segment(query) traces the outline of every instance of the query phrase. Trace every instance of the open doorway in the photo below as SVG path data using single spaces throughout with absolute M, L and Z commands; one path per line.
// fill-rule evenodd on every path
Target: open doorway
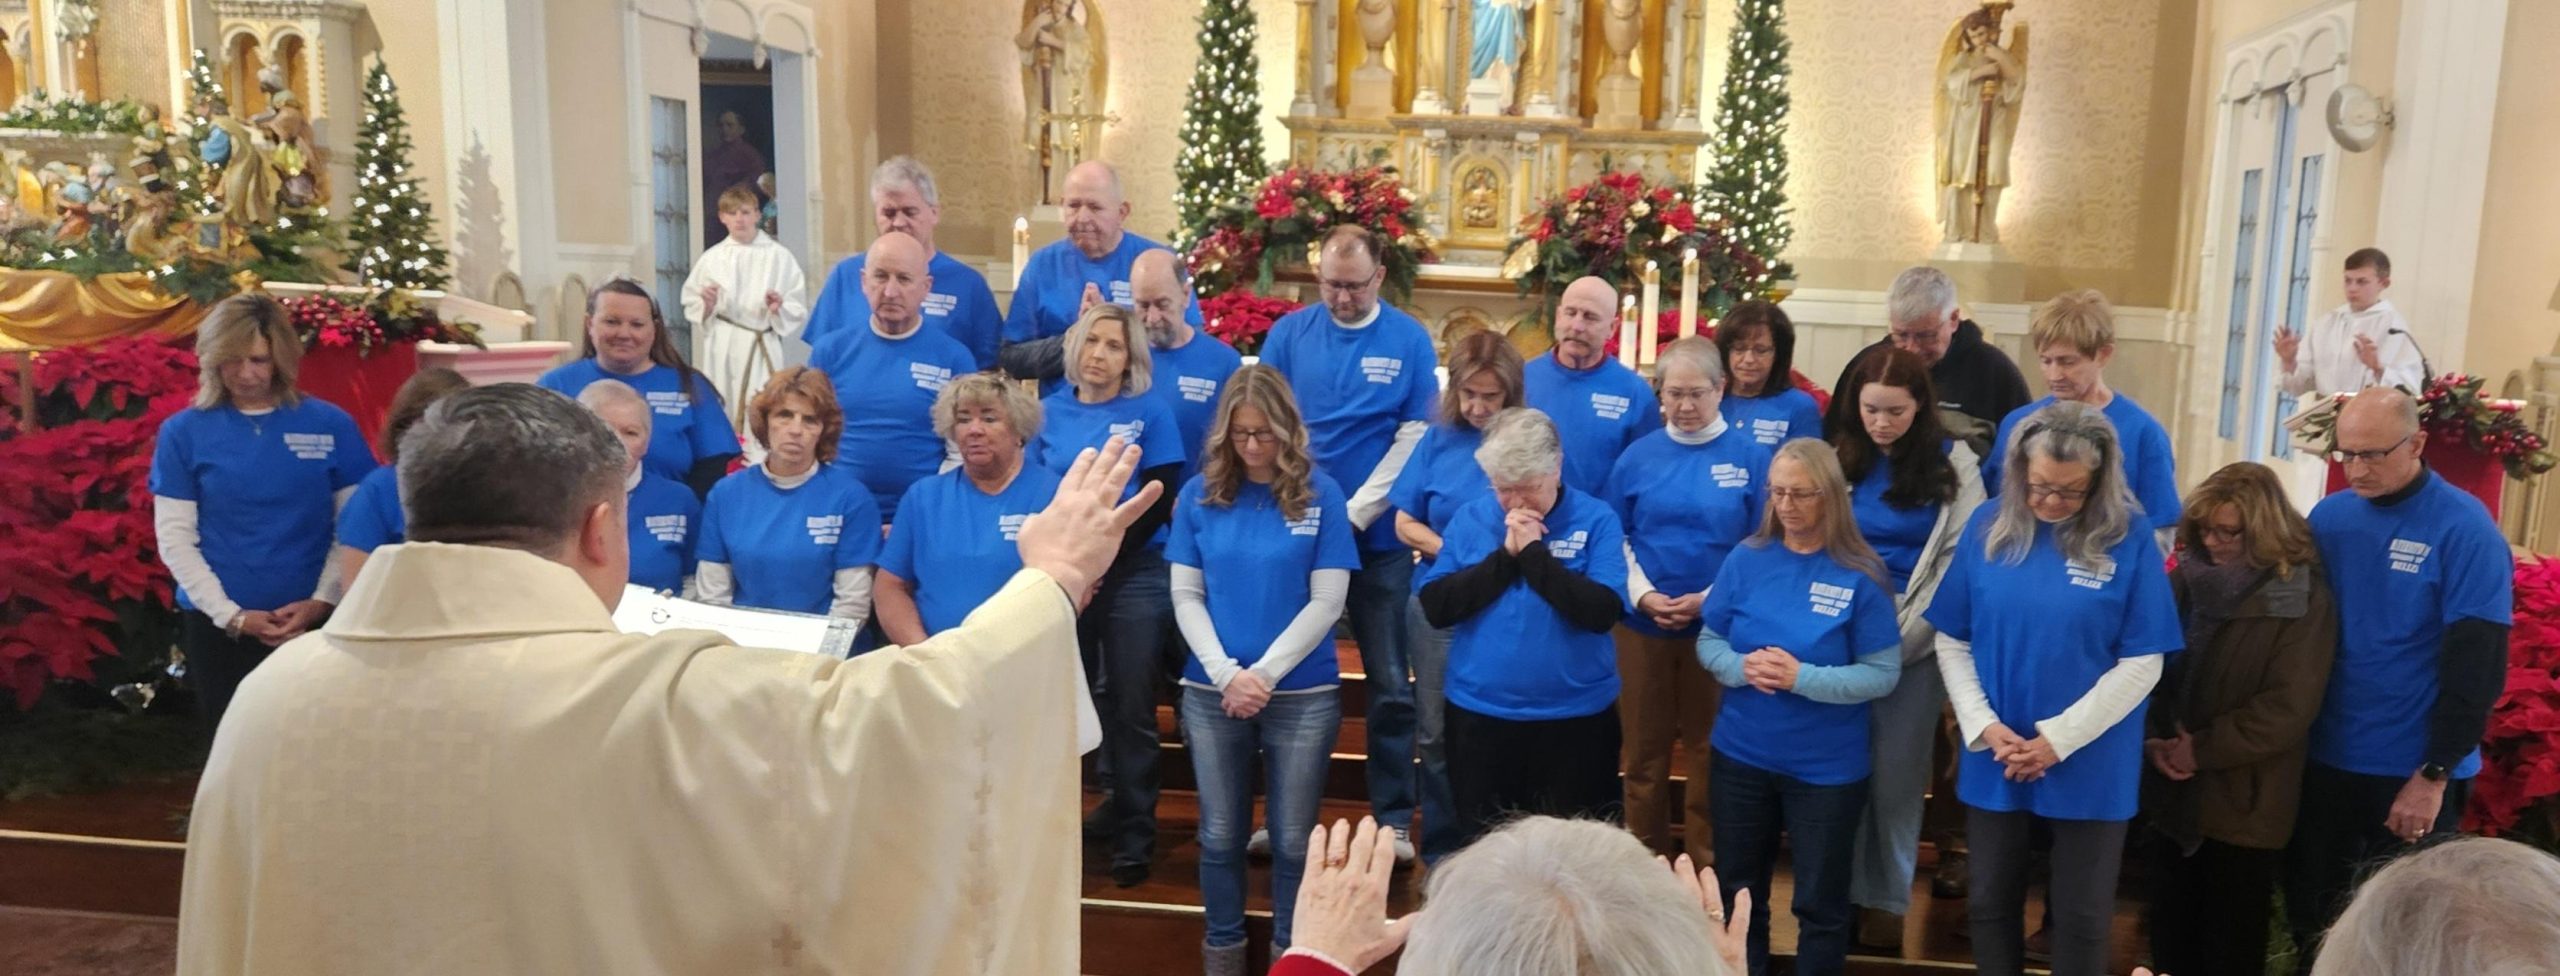
M 717 243 L 726 233 L 717 220 L 717 198 L 732 187 L 743 185 L 755 191 L 764 210 L 764 231 L 779 238 L 780 209 L 776 203 L 778 183 L 773 79 L 770 62 L 760 68 L 751 59 L 705 58 L 700 65 L 700 116 L 704 129 L 700 212 L 706 216 L 703 246 Z

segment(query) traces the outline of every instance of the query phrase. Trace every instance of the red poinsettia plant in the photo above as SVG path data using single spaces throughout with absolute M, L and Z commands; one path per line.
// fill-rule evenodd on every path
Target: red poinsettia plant
M 53 680 L 93 680 L 105 659 L 152 662 L 168 648 L 176 626 L 170 576 L 157 558 L 148 478 L 157 431 L 165 417 L 186 407 L 196 388 L 197 359 L 182 342 L 127 338 L 36 355 L 23 378 L 14 367 L 0 374 L 0 489 L 0 689 L 21 710 L 32 706 Z
M 2506 836 L 2560 853 L 2560 562 L 2530 556 L 2517 562 L 2514 579 L 2513 625 L 2509 635 L 2510 657 L 2504 693 L 2493 706 L 2482 746 L 2482 764 L 2463 828 L 2492 836 Z
M 1257 355 L 1274 321 L 1302 307 L 1302 303 L 1283 298 L 1263 296 L 1243 288 L 1234 288 L 1201 300 L 1200 305 L 1206 331 L 1245 355 Z
M 1769 271 L 1764 262 L 1731 236 L 1722 217 L 1694 189 L 1650 181 L 1637 172 L 1611 171 L 1541 203 L 1521 221 L 1502 271 L 1517 282 L 1522 294 L 1539 294 L 1552 301 L 1570 281 L 1586 276 L 1602 277 L 1624 292 L 1635 288 L 1648 261 L 1658 266 L 1665 290 L 1676 293 L 1686 253 L 1695 249 L 1699 264 L 1701 314 L 1716 317 L 1739 301 L 1758 296 Z
M 468 323 L 442 321 L 431 306 L 401 290 L 380 290 L 352 299 L 333 293 L 315 294 L 286 298 L 283 302 L 306 349 L 352 347 L 366 357 L 376 350 L 399 342 L 436 341 L 482 346 L 476 327 Z
M 1420 265 L 1436 259 L 1436 241 L 1426 229 L 1418 208 L 1418 196 L 1405 186 L 1395 168 L 1375 166 L 1345 171 L 1329 171 L 1293 166 L 1268 177 L 1252 199 L 1228 202 L 1215 211 L 1189 235 L 1197 240 L 1188 257 L 1199 294 L 1216 295 L 1241 288 L 1267 294 L 1281 266 L 1309 261 L 1310 249 L 1334 228 L 1348 223 L 1375 231 L 1384 240 L 1385 291 L 1391 302 L 1409 299 Z

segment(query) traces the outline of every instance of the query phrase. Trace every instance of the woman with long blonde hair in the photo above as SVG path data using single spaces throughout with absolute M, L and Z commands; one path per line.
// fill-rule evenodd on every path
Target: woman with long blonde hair
M 1872 767 L 1869 702 L 1891 692 L 1901 673 L 1901 644 L 1888 570 L 1857 529 L 1846 477 L 1830 444 L 1800 437 L 1783 443 L 1768 466 L 1766 507 L 1758 531 L 1726 556 L 1700 613 L 1696 653 L 1725 689 L 1713 733 L 1709 776 L 1716 862 L 1725 898 L 1750 891 L 1749 969 L 1756 974 L 1767 970 L 1769 893 L 1781 833 L 1791 839 L 1798 931 L 1797 972 L 1839 974 L 1850 941 L 1850 886 L 1855 833 L 1866 804 Z
M 1175 616 L 1192 652 L 1184 664 L 1179 712 L 1200 792 L 1200 878 L 1207 918 L 1206 971 L 1212 975 L 1244 972 L 1246 849 L 1253 820 L 1251 772 L 1259 755 L 1268 783 L 1266 813 L 1273 845 L 1274 956 L 1289 943 L 1296 892 L 1340 717 L 1338 664 L 1329 640 L 1359 558 L 1341 486 L 1314 468 L 1304 424 L 1286 380 L 1269 367 L 1253 365 L 1232 374 L 1206 439 L 1204 470 L 1181 490 L 1167 549 Z

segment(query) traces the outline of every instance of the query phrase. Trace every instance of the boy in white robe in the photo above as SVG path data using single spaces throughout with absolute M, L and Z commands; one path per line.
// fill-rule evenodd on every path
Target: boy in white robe
M 742 186 L 726 190 L 718 199 L 720 221 L 730 234 L 696 260 L 681 291 L 681 304 L 697 341 L 696 367 L 713 381 L 737 430 L 744 431 L 747 402 L 775 370 L 807 361 L 807 348 L 797 338 L 808 317 L 804 274 L 794 255 L 760 230 L 761 206 L 754 191 Z M 749 462 L 761 455 L 761 445 L 748 444 Z

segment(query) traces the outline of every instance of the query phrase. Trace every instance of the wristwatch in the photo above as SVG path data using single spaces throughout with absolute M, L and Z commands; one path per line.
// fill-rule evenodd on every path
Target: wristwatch
M 2418 772 L 2419 776 L 2431 782 L 2441 782 L 2445 780 L 2450 770 L 2440 763 L 2430 762 L 2423 765 Z

